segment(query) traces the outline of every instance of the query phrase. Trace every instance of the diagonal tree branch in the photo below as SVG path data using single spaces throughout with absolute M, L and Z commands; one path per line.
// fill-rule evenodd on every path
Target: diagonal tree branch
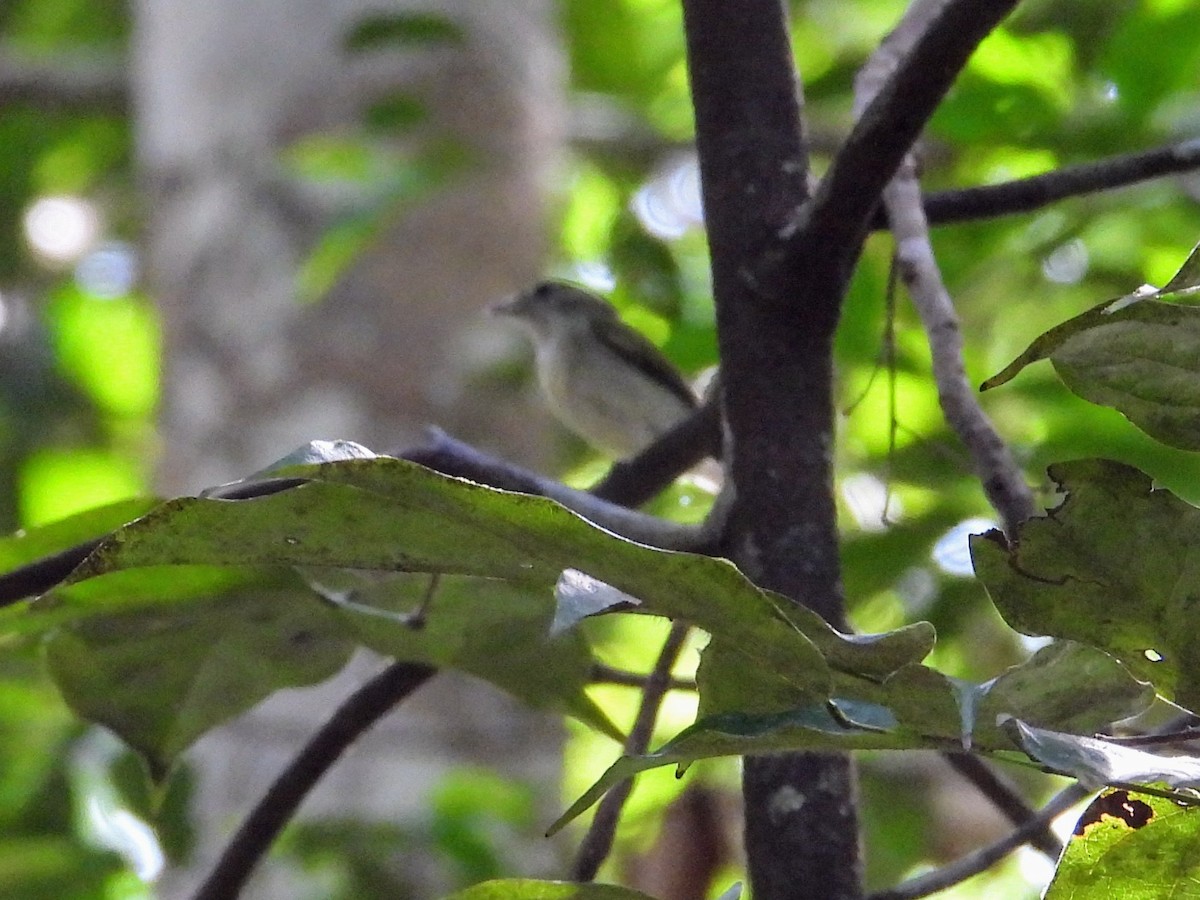
M 783 262 L 793 269 L 803 266 L 813 255 L 856 243 L 885 187 L 976 47 L 1014 8 L 1019 0 L 940 0 L 927 28 L 914 41 L 910 52 L 876 93 L 833 162 L 810 204 L 798 211 L 798 218 L 779 235 L 787 244 L 785 260 L 772 260 L 768 264 Z
M 391 664 L 353 693 L 311 739 L 293 761 L 281 772 L 263 797 L 244 821 L 205 881 L 193 896 L 192 900 L 234 900 L 257 865 L 319 779 L 363 733 L 435 674 L 437 670 L 429 665 L 407 662 Z
M 640 755 L 647 752 L 662 701 L 672 684 L 671 673 L 690 629 L 682 622 L 674 622 L 651 672 L 646 679 L 640 706 L 624 747 L 625 755 Z M 627 779 L 606 794 L 599 804 L 588 831 L 581 844 L 572 871 L 572 880 L 586 882 L 593 881 L 598 870 L 611 851 L 613 840 L 622 810 L 633 789 L 633 779 Z
M 895 887 L 872 893 L 868 900 L 917 900 L 945 890 L 983 872 L 1010 853 L 1029 841 L 1037 833 L 1046 829 L 1053 820 L 1094 792 L 1078 784 L 1072 784 L 1062 790 L 1031 819 L 1000 840 L 965 856 L 948 865 L 914 878 Z
M 1037 512 L 1032 493 L 1010 450 L 978 402 L 978 395 L 967 377 L 963 360 L 963 340 L 959 320 L 950 296 L 941 279 L 920 203 L 920 191 L 913 166 L 907 162 L 883 196 L 895 238 L 898 271 L 912 298 L 928 338 L 939 401 L 946 420 L 967 447 L 975 472 L 989 501 L 1002 520 L 1006 534 L 1014 534 L 1017 526 Z
M 719 458 L 721 454 L 721 428 L 719 403 L 709 399 L 696 411 L 632 459 L 616 462 L 602 480 L 588 491 L 595 497 L 635 508 L 655 496 L 684 472 L 708 457 Z
M 625 538 L 662 549 L 701 552 L 711 547 L 712 541 L 705 526 L 684 525 L 631 509 L 622 504 L 597 497 L 594 491 L 581 491 L 482 452 L 435 429 L 430 429 L 431 440 L 426 446 L 403 452 L 403 457 L 443 473 L 466 478 L 502 489 L 543 496 L 556 501 L 592 522 Z M 648 481 L 640 480 L 630 486 L 644 487 Z
M 942 753 L 943 758 L 963 777 L 970 781 L 990 803 L 1015 826 L 1023 826 L 1037 814 L 1008 779 L 1003 777 L 981 758 L 968 753 L 947 751 Z M 1030 835 L 1029 843 L 1052 860 L 1057 860 L 1062 850 L 1062 844 L 1048 828 L 1044 828 L 1039 832 Z
M 117 114 L 127 114 L 129 103 L 127 78 L 124 63 L 114 57 L 96 55 L 72 54 L 43 59 L 18 55 L 9 50 L 0 51 L 0 107 L 12 104 L 23 104 L 47 112 L 84 110 L 91 111 L 100 110 Z
M 963 361 L 963 340 L 957 315 L 936 263 L 922 206 L 915 162 L 910 154 L 905 156 L 896 175 L 883 191 L 883 203 L 896 243 L 896 265 L 917 309 L 929 341 L 938 396 L 945 418 L 966 446 L 987 497 L 1004 522 L 1005 530 L 1011 535 L 1018 524 L 1036 513 L 1033 495 L 1006 444 L 979 405 L 975 391 L 967 378 Z M 944 8 L 944 0 L 914 0 L 900 22 L 863 67 L 856 82 L 856 109 L 866 116 L 873 107 L 880 92 L 907 63 Z
M 1034 211 L 1061 200 L 1129 186 L 1143 181 L 1200 170 L 1200 139 L 1192 139 L 1149 150 L 1066 167 L 1043 174 L 991 185 L 944 191 L 926 195 L 923 204 L 926 218 L 933 226 Z M 874 228 L 887 228 L 886 216 L 881 213 L 875 220 Z

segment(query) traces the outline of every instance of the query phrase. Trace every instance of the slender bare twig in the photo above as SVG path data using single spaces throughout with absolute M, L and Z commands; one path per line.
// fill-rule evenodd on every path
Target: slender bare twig
M 968 753 L 946 752 L 941 755 L 957 772 L 972 783 L 988 801 L 1014 825 L 1023 826 L 1037 814 L 1012 783 L 980 758 Z M 1049 828 L 1045 828 L 1030 835 L 1029 843 L 1052 860 L 1056 860 L 1062 852 L 1062 844 Z
M 685 525 L 633 510 L 623 505 L 599 498 L 592 493 L 573 489 L 561 483 L 482 452 L 435 429 L 430 430 L 431 439 L 426 447 L 405 453 L 406 458 L 428 465 L 439 471 L 507 489 L 543 496 L 556 501 L 594 523 L 623 537 L 663 549 L 703 552 L 709 544 L 708 532 L 703 526 Z
M 960 883 L 986 870 L 1011 852 L 1029 841 L 1033 835 L 1045 830 L 1054 819 L 1094 792 L 1077 783 L 1064 788 L 1033 817 L 1012 832 L 996 842 L 964 856 L 952 863 L 891 888 L 872 893 L 867 900 L 914 900 L 931 895 Z
M 1200 728 L 1193 727 L 1182 730 L 1162 733 L 1156 733 L 1137 735 L 1097 735 L 1097 737 L 1109 742 L 1129 746 L 1156 746 L 1186 743 L 1200 740 Z
M 278 776 L 228 844 L 207 879 L 193 896 L 193 900 L 230 900 L 236 898 L 253 870 L 314 785 L 356 739 L 399 703 L 433 676 L 437 669 L 421 663 L 397 662 L 391 664 L 352 694 L 310 740 L 299 754 Z
M 647 679 L 640 706 L 624 748 L 626 755 L 637 755 L 646 753 L 663 697 L 670 688 L 670 674 L 690 628 L 682 622 L 674 622 L 654 667 Z M 581 882 L 591 881 L 611 850 L 615 831 L 624 805 L 632 790 L 633 780 L 627 779 L 606 794 L 599 804 L 589 829 L 580 846 L 572 871 L 572 879 Z
M 966 377 L 962 356 L 963 344 L 957 316 L 934 257 L 913 160 L 910 153 L 905 156 L 896 175 L 883 191 L 883 205 L 897 243 L 894 265 L 907 286 L 920 315 L 930 343 L 935 381 L 944 415 L 967 448 L 987 496 L 1004 521 L 1008 533 L 1034 512 L 1032 493 L 1006 445 L 980 407 L 976 395 Z M 862 115 L 945 7 L 943 0 L 913 0 L 902 19 L 860 71 L 856 84 L 855 110 Z M 1018 794 L 1002 782 L 981 760 L 957 754 L 944 754 L 950 764 L 971 781 L 1004 814 L 1017 824 L 1032 820 L 1036 814 Z M 1056 857 L 1061 846 L 1044 827 L 1034 843 L 1046 854 Z
M 975 48 L 1014 8 L 1018 0 L 940 0 L 926 20 L 928 24 L 911 43 L 911 49 L 872 96 L 810 203 L 801 210 L 795 224 L 781 236 L 789 243 L 792 266 L 801 267 L 814 249 L 828 245 L 854 246 L 880 195 Z
M 937 192 L 926 196 L 923 203 L 926 217 L 933 226 L 1034 211 L 1064 199 L 1120 188 L 1164 176 L 1194 171 L 1200 167 L 1200 139 L 1192 139 L 1148 150 L 1066 167 L 1051 172 L 997 184 Z M 887 228 L 886 217 L 881 214 L 875 222 L 877 228 Z
M 966 376 L 963 360 L 963 339 L 954 305 L 943 283 L 931 245 L 913 158 L 908 154 L 883 193 L 883 202 L 896 242 L 896 262 L 928 336 L 939 399 L 946 419 L 967 447 L 988 499 L 1001 517 L 1009 534 L 1035 511 L 1033 495 L 1010 451 L 979 405 L 976 393 Z M 899 23 L 861 71 L 856 83 L 856 107 L 865 113 L 880 90 L 903 63 L 944 7 L 944 0 L 915 0 Z
M 36 560 L 0 575 L 0 608 L 11 605 L 25 598 L 43 593 L 64 579 L 85 559 L 107 539 L 106 535 L 67 548 L 58 552 Z
M 25 104 L 46 111 L 102 110 L 118 114 L 127 113 L 129 102 L 126 70 L 122 61 L 114 56 L 74 54 L 43 59 L 15 54 L 10 50 L 0 52 L 0 105 Z
M 638 505 L 653 496 L 705 456 L 719 455 L 720 435 L 719 414 L 715 404 L 707 404 L 632 460 L 616 463 L 607 477 L 588 494 L 570 489 L 561 484 L 483 453 L 434 429 L 428 445 L 397 452 L 398 456 L 447 474 L 467 478 L 503 489 L 548 496 L 621 535 L 662 548 L 704 551 L 709 535 L 703 530 L 666 522 L 616 507 Z M 45 592 L 64 579 L 110 536 L 105 534 L 41 558 L 0 575 L 0 608 Z M 253 499 L 302 483 L 300 479 L 270 479 L 244 482 L 206 492 L 206 496 L 224 499 Z
M 884 195 L 895 236 L 900 272 L 916 307 L 929 340 L 934 376 L 943 413 L 970 453 L 974 469 L 992 506 L 996 509 L 1008 534 L 1012 535 L 1018 525 L 1036 512 L 1033 494 L 1006 444 L 978 403 L 977 394 L 966 375 L 963 359 L 963 341 L 958 318 L 949 294 L 941 280 L 920 206 L 920 191 L 912 169 L 906 165 Z
M 646 687 L 649 676 L 599 663 L 594 663 L 591 669 L 590 682 L 596 684 L 608 684 L 631 687 L 642 689 Z M 666 689 L 693 692 L 697 691 L 697 685 L 695 679 L 675 678 L 670 678 Z

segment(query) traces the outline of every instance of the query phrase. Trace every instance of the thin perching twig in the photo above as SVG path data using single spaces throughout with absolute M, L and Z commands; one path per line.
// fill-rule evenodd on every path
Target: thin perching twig
M 637 673 L 599 663 L 593 663 L 590 675 L 590 683 L 597 684 L 607 684 L 644 689 L 647 683 L 647 676 Z M 677 678 L 672 678 L 668 680 L 667 689 L 673 691 L 681 691 L 694 692 L 698 689 L 695 679 Z
M 266 793 L 244 821 L 205 881 L 193 896 L 192 900 L 232 900 L 238 896 L 249 876 L 315 784 L 357 738 L 400 702 L 431 678 L 438 670 L 426 664 L 395 661 L 349 696 L 295 758 L 276 778 Z
M 883 184 L 889 180 L 977 46 L 1017 5 L 1017 0 L 940 0 L 922 13 L 922 27 L 908 43 L 909 51 L 887 70 L 886 79 L 879 78 L 868 102 L 858 105 L 855 126 L 823 178 L 811 202 L 798 211 L 796 221 L 779 235 L 790 247 L 793 266 L 813 264 L 804 254 L 812 249 L 814 233 L 822 237 L 816 248 L 847 242 L 852 246 L 864 224 L 868 224 Z
M 896 244 L 896 264 L 916 307 L 929 340 L 939 401 L 947 421 L 969 450 L 976 473 L 992 506 L 997 510 L 1009 535 L 1036 511 L 1032 493 L 1010 451 L 982 409 L 964 370 L 962 333 L 951 298 L 943 282 L 933 252 L 912 154 L 907 154 L 882 196 Z M 941 0 L 914 0 L 902 19 L 861 70 L 856 82 L 856 109 L 862 113 L 945 5 Z
M 636 506 L 658 493 L 677 477 L 706 456 L 720 455 L 720 426 L 717 405 L 710 401 L 633 459 L 616 463 L 603 481 L 587 493 L 579 491 L 482 452 L 435 429 L 430 429 L 427 445 L 396 451 L 395 455 L 451 476 L 463 477 L 506 490 L 544 495 L 557 501 L 590 520 L 629 539 L 666 549 L 705 552 L 712 536 L 703 528 L 674 523 L 619 507 Z M 109 537 L 110 532 L 0 574 L 0 608 L 53 589 Z M 232 500 L 254 499 L 304 483 L 304 479 L 270 478 L 236 483 L 204 491 L 204 497 Z
M 1047 828 L 1054 819 L 1095 792 L 1076 783 L 1063 789 L 1032 818 L 1000 840 L 966 855 L 947 865 L 893 887 L 870 894 L 867 900 L 916 900 L 950 888 L 986 870 L 1011 852 L 1029 841 L 1032 836 Z
M 616 501 L 599 498 L 596 493 L 573 489 L 560 482 L 485 453 L 435 428 L 428 429 L 429 441 L 424 447 L 404 452 L 404 457 L 444 473 L 466 478 L 503 489 L 538 495 L 552 499 L 595 524 L 625 538 L 662 549 L 702 552 L 710 546 L 711 539 L 704 527 L 677 523 L 623 506 L 624 497 Z
M 912 154 L 908 153 L 883 193 L 883 203 L 896 243 L 894 263 L 916 306 L 930 343 L 934 377 L 944 415 L 967 449 L 987 497 L 1004 522 L 1006 533 L 1013 534 L 1018 524 L 1035 513 L 1033 495 L 1009 449 L 979 405 L 976 394 L 967 379 L 962 357 L 963 342 L 958 319 L 934 257 Z M 945 7 L 944 0 L 913 0 L 899 23 L 862 68 L 855 83 L 855 113 L 862 115 Z M 1006 816 L 1017 822 L 1035 822 L 1035 813 L 1014 791 L 1002 790 L 985 765 L 966 762 L 945 754 L 952 765 L 967 778 Z M 1057 847 L 1057 841 L 1043 826 L 1029 833 L 1039 835 L 1035 844 L 1048 855 Z
M 1041 174 L 996 184 L 948 190 L 925 195 L 923 205 L 926 217 L 935 226 L 949 223 L 978 220 L 1034 211 L 1061 200 L 1111 190 L 1170 175 L 1182 174 L 1200 169 L 1200 138 L 1187 140 L 1146 150 L 1068 166 Z M 887 227 L 885 215 L 878 223 L 878 227 Z
M 945 752 L 941 755 L 960 775 L 966 779 L 1003 815 L 1015 826 L 1022 826 L 1036 816 L 1035 812 L 1007 778 L 1002 776 L 979 757 L 963 752 Z M 1047 827 L 1030 836 L 1028 843 L 1052 860 L 1056 860 L 1062 852 L 1062 843 Z
M 647 678 L 640 706 L 624 748 L 626 755 L 639 755 L 645 753 L 649 744 L 662 700 L 670 686 L 672 669 L 689 631 L 689 626 L 681 622 L 674 622 L 653 669 Z M 600 802 L 588 831 L 581 843 L 571 874 L 572 881 L 591 882 L 611 850 L 615 831 L 624 805 L 632 790 L 633 779 L 626 779 L 606 794 Z

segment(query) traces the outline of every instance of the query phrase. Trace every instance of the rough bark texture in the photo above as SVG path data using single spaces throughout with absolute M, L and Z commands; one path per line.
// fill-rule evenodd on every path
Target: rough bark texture
M 782 276 L 755 277 L 756 266 L 806 199 L 807 160 L 784 13 L 779 0 L 746 0 L 733 8 L 720 0 L 689 0 L 684 3 L 707 229 L 712 256 L 727 433 L 727 462 L 738 494 L 726 530 L 726 552 L 756 581 L 814 609 L 836 625 L 844 625 L 831 466 L 834 421 L 832 399 L 832 339 L 847 276 L 858 253 L 857 242 Z M 752 887 L 759 900 L 856 898 L 862 893 L 853 771 L 848 758 L 834 754 L 794 754 L 745 760 L 746 841 Z
M 712 253 L 729 469 L 738 493 L 727 525 L 726 552 L 754 579 L 817 611 L 837 627 L 845 623 L 839 572 L 831 464 L 834 430 L 831 390 L 833 334 L 851 274 L 882 191 L 974 49 L 1015 4 L 1016 0 L 940 0 L 930 21 L 843 144 L 811 200 L 805 196 L 806 158 L 783 6 L 780 0 L 747 0 L 734 6 L 717 0 L 683 0 L 707 226 Z M 759 899 L 858 897 L 862 893 L 852 769 L 843 756 L 803 754 L 746 762 L 744 786 L 751 881 Z

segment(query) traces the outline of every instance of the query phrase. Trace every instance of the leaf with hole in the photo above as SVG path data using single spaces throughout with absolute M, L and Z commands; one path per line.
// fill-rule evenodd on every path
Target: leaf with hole
M 1152 683 L 1158 692 L 1190 708 L 1200 702 L 1200 601 L 1200 510 L 1152 484 L 1149 476 L 1127 465 L 1105 460 L 1081 460 L 1050 466 L 1049 475 L 1066 495 L 1059 507 L 1022 523 L 1011 546 L 998 531 L 972 538 L 971 547 L 975 571 L 1002 616 L 1016 630 L 1029 635 L 1049 635 L 1095 646 L 1115 656 L 1136 678 Z

